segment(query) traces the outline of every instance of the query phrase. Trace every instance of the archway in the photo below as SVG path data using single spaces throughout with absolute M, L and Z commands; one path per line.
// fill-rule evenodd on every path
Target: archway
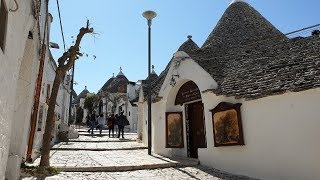
M 194 158 L 198 158 L 198 148 L 207 148 L 206 139 L 205 122 L 203 110 L 203 104 L 201 98 L 201 94 L 199 89 L 197 85 L 192 81 L 188 81 L 181 86 L 176 95 L 175 101 L 175 105 L 183 105 L 184 103 L 185 113 L 186 134 L 187 144 L 187 153 L 188 157 Z

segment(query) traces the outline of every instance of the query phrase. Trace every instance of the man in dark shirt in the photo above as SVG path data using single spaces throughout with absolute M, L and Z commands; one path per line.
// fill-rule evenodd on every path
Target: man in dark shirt
M 90 122 L 91 128 L 90 126 L 89 132 L 89 134 L 91 129 L 91 134 L 93 134 L 93 131 L 96 126 L 96 118 L 95 111 L 93 111 L 90 118 Z

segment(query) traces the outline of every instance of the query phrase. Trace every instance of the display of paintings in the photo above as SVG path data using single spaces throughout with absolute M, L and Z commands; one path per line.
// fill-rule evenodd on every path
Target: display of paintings
M 183 132 L 183 127 L 182 112 L 167 112 L 166 115 L 166 148 L 182 148 L 184 147 Z
M 241 117 L 240 108 L 241 104 L 240 103 L 236 104 L 232 104 L 224 102 L 220 102 L 215 108 L 211 110 L 212 114 L 213 127 L 214 143 L 214 147 L 223 146 L 244 145 L 244 141 L 242 128 Z

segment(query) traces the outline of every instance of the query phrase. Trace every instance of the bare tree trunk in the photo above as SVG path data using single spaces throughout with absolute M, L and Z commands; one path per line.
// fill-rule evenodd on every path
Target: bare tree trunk
M 49 106 L 47 114 L 45 129 L 45 131 L 43 137 L 43 143 L 42 147 L 41 156 L 40 166 L 42 167 L 46 167 L 50 166 L 50 162 L 49 160 L 50 156 L 51 142 L 52 133 L 54 129 L 54 114 L 57 96 L 58 95 L 59 87 L 63 78 L 66 73 L 73 65 L 75 61 L 78 57 L 83 55 L 79 52 L 80 43 L 82 39 L 83 36 L 88 33 L 93 33 L 93 28 L 89 28 L 89 21 L 87 21 L 87 26 L 82 28 L 81 28 L 76 40 L 75 45 L 70 47 L 68 51 L 63 54 L 58 60 L 58 66 L 56 70 L 56 74 L 53 85 L 49 102 Z
M 47 117 L 45 129 L 45 132 L 43 136 L 43 142 L 41 154 L 42 154 L 40 164 L 40 166 L 48 166 L 50 165 L 49 160 L 50 155 L 51 143 L 52 133 L 54 129 L 54 118 L 55 114 L 54 113 L 56 102 L 57 97 L 61 81 L 62 81 L 63 75 L 66 73 L 62 73 L 58 66 L 56 71 L 56 75 L 54 81 L 50 98 L 48 111 L 47 113 Z

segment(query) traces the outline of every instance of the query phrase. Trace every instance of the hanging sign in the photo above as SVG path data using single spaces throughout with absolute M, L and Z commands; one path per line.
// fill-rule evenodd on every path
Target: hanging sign
M 175 102 L 175 106 L 176 105 L 180 104 L 181 105 L 187 102 L 193 101 L 196 100 L 201 99 L 201 96 L 200 91 L 197 85 L 192 81 L 188 81 L 188 82 L 181 86 L 181 87 L 178 92 L 176 96 Z

